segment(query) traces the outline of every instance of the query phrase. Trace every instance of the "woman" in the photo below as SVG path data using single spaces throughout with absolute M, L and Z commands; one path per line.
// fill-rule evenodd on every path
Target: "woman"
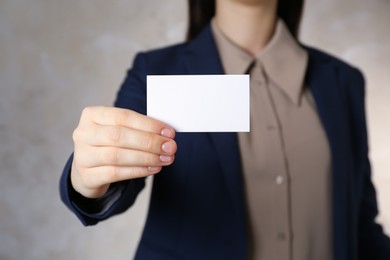
M 123 211 L 132 205 L 145 183 L 145 177 L 155 175 L 148 217 L 135 259 L 361 259 L 390 259 L 390 241 L 374 221 L 377 211 L 374 188 L 370 179 L 370 169 L 367 157 L 367 141 L 364 111 L 364 82 L 360 72 L 346 64 L 317 50 L 301 46 L 296 39 L 303 2 L 296 0 L 219 0 L 213 1 L 190 1 L 190 16 L 189 39 L 186 43 L 137 55 L 133 66 L 119 92 L 114 108 L 102 107 L 85 108 L 74 134 L 75 153 L 66 165 L 61 181 L 61 195 L 63 200 L 85 225 L 91 225 Z M 202 133 L 180 134 L 164 123 L 143 115 L 146 111 L 146 74 L 220 74 L 251 74 L 251 133 Z

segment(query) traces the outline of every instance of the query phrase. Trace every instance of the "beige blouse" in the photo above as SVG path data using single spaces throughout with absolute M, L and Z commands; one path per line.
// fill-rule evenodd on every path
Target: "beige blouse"
M 212 21 L 212 30 L 224 69 L 226 74 L 241 74 L 249 72 L 251 77 L 250 111 L 251 133 L 237 133 L 241 155 L 244 182 L 246 194 L 249 239 L 250 243 L 249 254 L 251 259 L 268 260 L 332 260 L 331 185 L 331 163 L 329 145 L 309 89 L 304 87 L 304 80 L 308 59 L 308 54 L 291 35 L 283 21 L 279 18 L 273 37 L 264 49 L 254 57 L 246 52 L 227 38 L 218 27 L 215 20 Z

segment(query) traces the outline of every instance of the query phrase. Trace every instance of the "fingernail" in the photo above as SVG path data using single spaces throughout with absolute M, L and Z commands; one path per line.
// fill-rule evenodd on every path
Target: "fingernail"
M 169 138 L 173 138 L 174 136 L 174 132 L 173 130 L 168 128 L 165 128 L 161 130 L 161 135 Z
M 160 170 L 160 167 L 156 167 L 150 166 L 152 167 L 148 167 L 148 171 L 152 172 L 156 172 L 156 171 Z
M 166 153 L 172 153 L 173 151 L 173 144 L 170 142 L 166 142 L 162 144 L 162 150 Z
M 172 156 L 162 155 L 160 155 L 160 160 L 161 162 L 165 162 L 166 163 L 171 161 L 172 160 Z

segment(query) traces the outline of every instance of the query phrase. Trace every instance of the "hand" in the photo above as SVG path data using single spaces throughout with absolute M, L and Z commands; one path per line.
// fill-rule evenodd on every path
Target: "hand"
M 175 136 L 175 131 L 167 125 L 159 121 L 130 110 L 110 107 L 87 107 L 82 112 L 79 124 L 73 133 L 74 147 L 74 155 L 71 173 L 71 182 L 75 190 L 87 198 L 97 198 L 105 194 L 108 189 L 110 184 L 119 181 L 147 176 L 155 174 L 161 171 L 162 167 L 173 163 L 177 147 L 176 143 L 173 139 Z

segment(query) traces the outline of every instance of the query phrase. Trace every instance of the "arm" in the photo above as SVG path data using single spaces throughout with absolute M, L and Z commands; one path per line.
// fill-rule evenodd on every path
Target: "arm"
M 371 170 L 368 155 L 367 132 L 365 114 L 365 101 L 364 78 L 358 70 L 354 70 L 353 79 L 349 81 L 354 89 L 350 89 L 350 93 L 355 94 L 350 96 L 350 104 L 354 129 L 355 150 L 358 154 L 356 160 L 358 163 L 359 175 L 362 176 L 359 187 L 359 194 L 362 196 L 359 198 L 358 239 L 359 259 L 374 259 L 381 260 L 390 259 L 390 239 L 383 232 L 382 226 L 375 222 L 378 212 L 375 189 L 371 179 Z
M 366 260 L 374 259 L 381 260 L 386 260 L 390 259 L 390 239 L 384 233 L 381 225 L 375 222 L 378 212 L 375 189 L 371 181 L 369 171 L 369 163 L 367 159 L 366 166 L 366 170 L 367 174 L 365 175 L 362 189 L 363 195 L 361 200 L 359 222 L 359 259 Z
M 160 172 L 161 167 L 172 163 L 176 149 L 173 129 L 163 123 L 140 114 L 145 112 L 145 65 L 138 54 L 133 67 L 128 73 L 127 77 L 120 90 L 115 105 L 122 108 L 111 108 L 97 107 L 85 109 L 81 116 L 79 125 L 75 130 L 73 136 L 75 147 L 75 151 L 68 161 L 61 177 L 60 190 L 62 200 L 77 216 L 84 225 L 91 225 L 124 211 L 133 204 L 138 194 L 143 188 L 145 184 L 145 177 Z M 167 152 L 164 148 L 169 143 L 171 149 Z

